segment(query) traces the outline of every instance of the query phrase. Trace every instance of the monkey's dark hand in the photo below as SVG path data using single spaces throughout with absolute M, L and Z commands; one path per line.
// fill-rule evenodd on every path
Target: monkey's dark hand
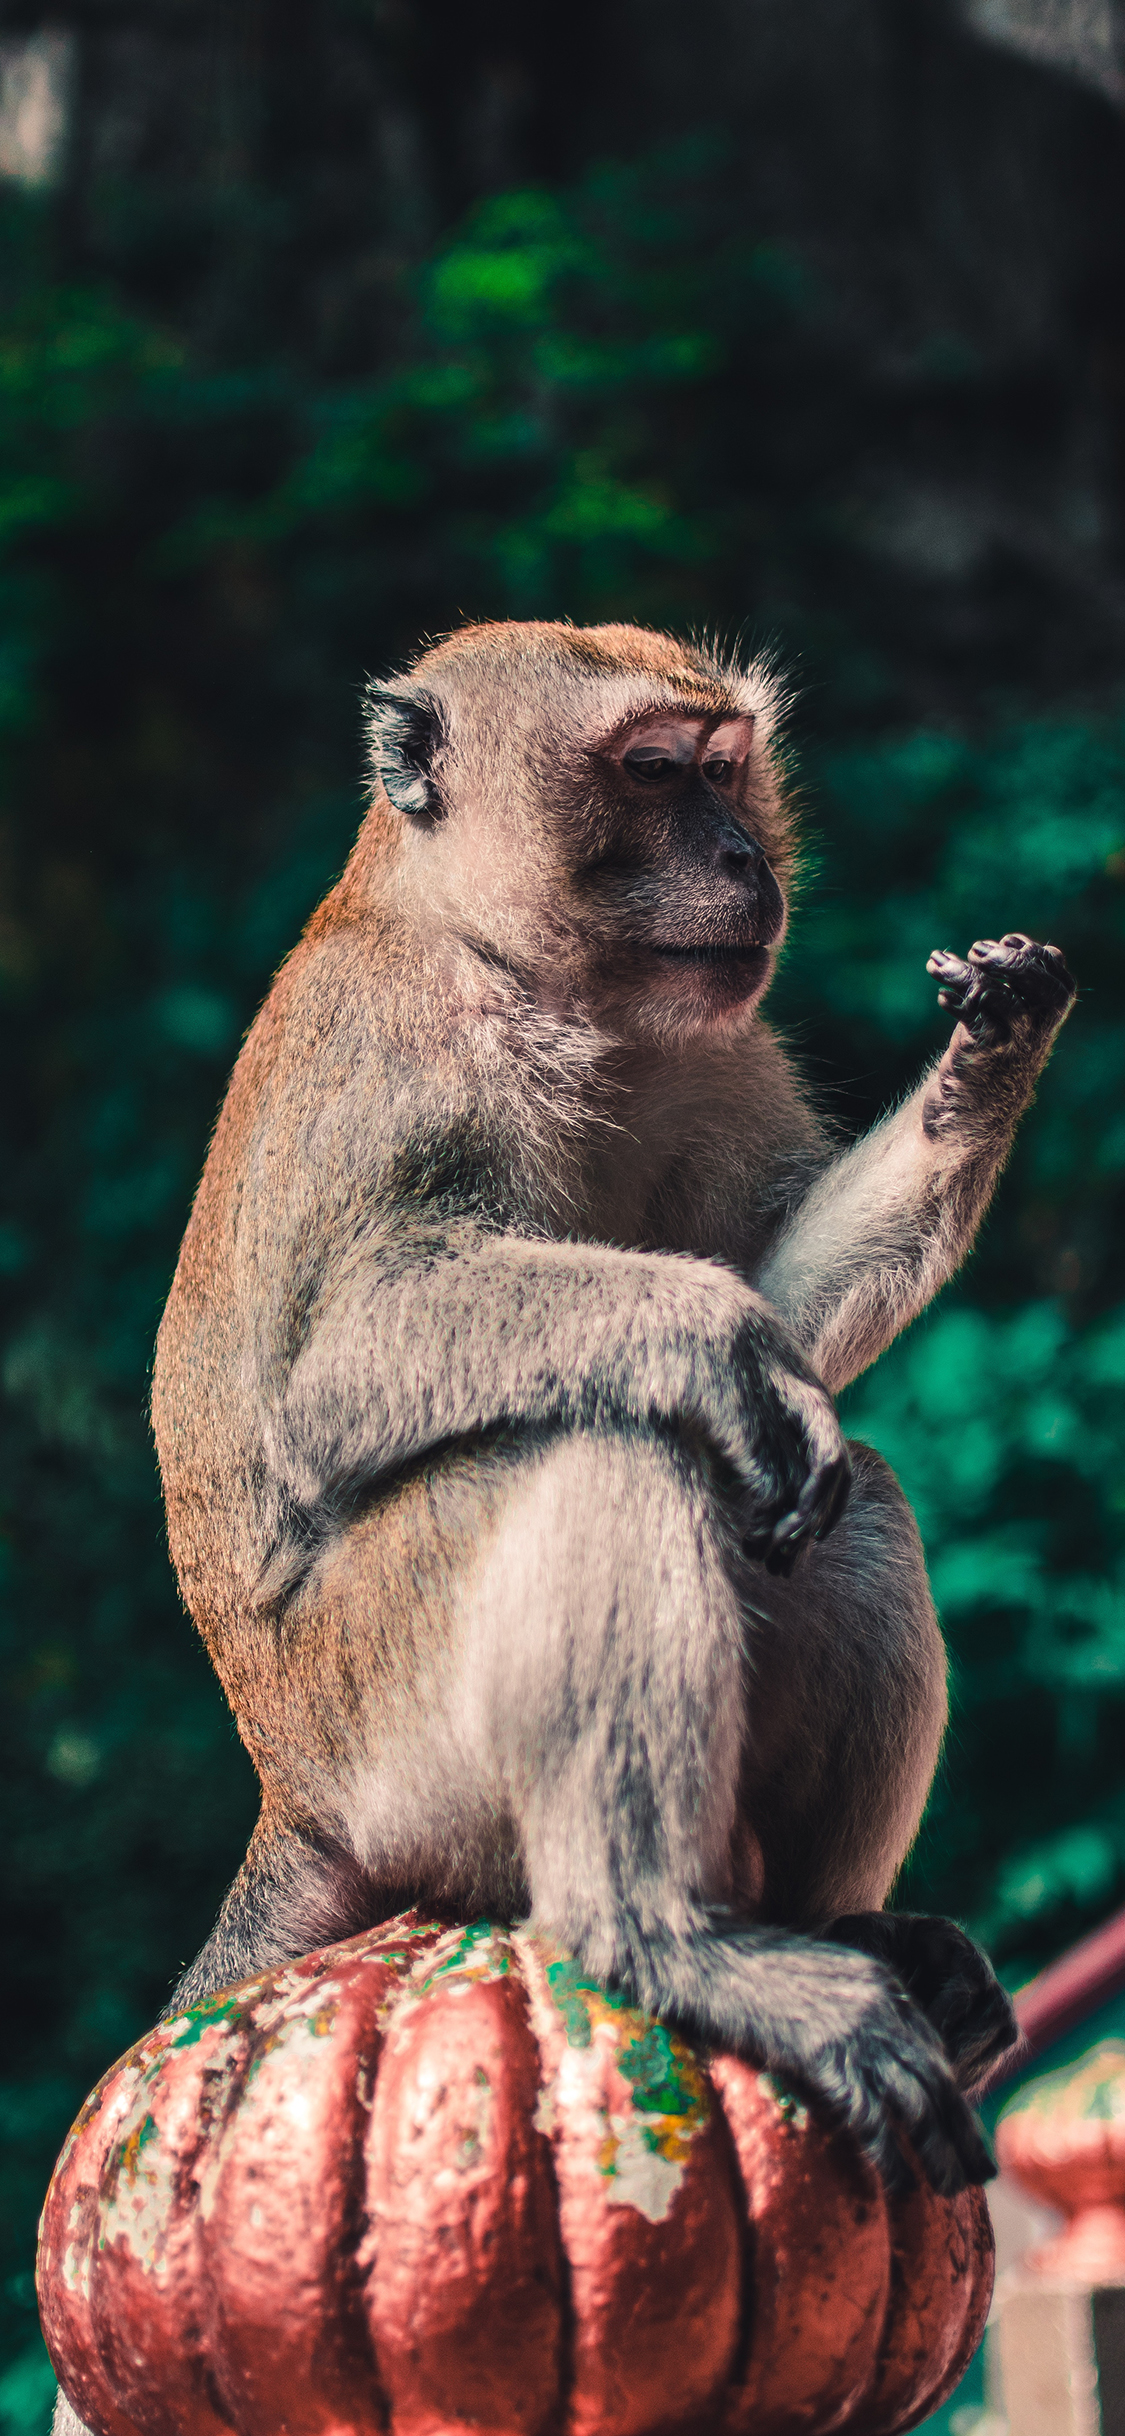
M 1048 1040 L 1068 1012 L 1077 988 L 1058 947 L 1038 944 L 1022 933 L 1010 933 L 998 942 L 986 939 L 975 942 L 965 961 L 950 951 L 935 951 L 928 960 L 926 971 L 940 980 L 939 1005 L 958 1016 L 975 1043 L 986 1048 L 1004 1045 L 1021 1033 Z
M 955 2078 L 937 2031 L 899 1981 L 877 1959 L 843 1941 L 831 1942 L 777 1930 L 739 1930 L 710 1938 L 704 1997 L 711 2035 L 749 2055 L 783 2080 L 802 2089 L 861 2144 L 891 2191 L 903 2192 L 912 2184 L 902 2138 L 933 2188 L 949 2195 L 996 2172 L 980 2132 Z
M 959 2087 L 967 2092 L 977 2086 L 1020 2037 L 1013 2005 L 984 1954 L 954 1922 L 941 1917 L 887 1913 L 869 1913 L 840 1917 L 825 1933 L 831 1940 L 870 1953 L 891 1970 L 930 2021 L 942 2041 Z
M 753 1384 L 749 1456 L 741 1468 L 745 1488 L 739 1502 L 742 1545 L 747 1556 L 762 1561 L 771 1573 L 788 1575 L 808 1542 L 824 1537 L 841 1517 L 851 1488 L 851 1463 L 831 1399 L 812 1373 L 775 1359 L 762 1365 Z

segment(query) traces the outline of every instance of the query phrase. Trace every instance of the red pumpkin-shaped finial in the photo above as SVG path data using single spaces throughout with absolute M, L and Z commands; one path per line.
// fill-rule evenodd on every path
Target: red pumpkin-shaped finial
M 706 2058 L 534 1936 L 485 1924 L 453 1929 L 410 1915 L 193 2007 L 143 2040 L 99 2085 L 67 2141 L 44 2208 L 38 2279 L 44 2326 L 61 2385 L 97 2436 L 442 2436 L 471 2427 L 487 2436 L 819 2436 L 852 2421 L 868 2436 L 894 2436 L 928 2414 L 956 2384 L 980 2337 L 992 2287 L 992 2241 L 981 2191 L 944 2201 L 920 2181 L 908 2200 L 890 2203 L 860 2152 L 754 2066 L 732 2056 Z

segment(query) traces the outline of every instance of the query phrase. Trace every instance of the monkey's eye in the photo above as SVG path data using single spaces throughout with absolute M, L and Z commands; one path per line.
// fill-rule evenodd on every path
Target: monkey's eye
M 674 758 L 656 746 L 637 746 L 626 752 L 623 758 L 624 766 L 631 776 L 645 783 L 659 783 L 673 775 L 678 766 Z
M 715 786 L 720 787 L 730 784 L 733 775 L 734 765 L 729 758 L 715 757 L 704 760 L 703 767 L 704 776 Z

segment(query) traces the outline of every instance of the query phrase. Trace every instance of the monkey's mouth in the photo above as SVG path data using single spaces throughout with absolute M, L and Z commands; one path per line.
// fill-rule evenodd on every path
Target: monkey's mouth
M 768 951 L 765 945 L 732 943 L 678 944 L 654 942 L 651 950 L 662 959 L 699 966 L 721 967 L 735 965 L 762 967 L 766 962 Z

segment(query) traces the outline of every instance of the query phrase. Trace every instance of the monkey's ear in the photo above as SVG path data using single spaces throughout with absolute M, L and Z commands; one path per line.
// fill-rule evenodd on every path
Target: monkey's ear
M 433 774 L 433 763 L 443 735 L 439 708 L 429 697 L 373 683 L 367 693 L 373 768 L 393 808 L 409 817 L 435 820 L 442 817 L 444 807 Z

